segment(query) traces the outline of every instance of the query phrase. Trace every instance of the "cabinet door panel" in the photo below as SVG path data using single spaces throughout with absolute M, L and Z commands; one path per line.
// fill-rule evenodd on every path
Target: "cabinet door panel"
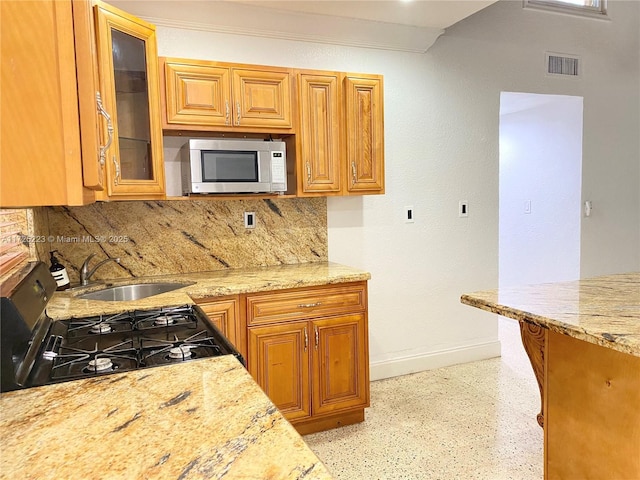
M 311 413 L 309 386 L 309 364 L 308 347 L 309 343 L 308 322 L 298 322 L 282 325 L 250 328 L 248 333 L 249 341 L 248 369 L 252 376 L 287 419 L 292 420 L 309 417 Z
M 188 64 L 166 58 L 164 71 L 166 84 L 166 124 L 182 124 L 208 126 L 231 126 L 231 109 L 230 74 L 228 68 L 205 65 L 195 62 Z
M 0 1 L 0 41 L 2 68 L 1 122 L 0 207 L 50 205 L 79 205 L 85 203 L 82 173 L 74 44 L 73 20 L 71 2 L 51 1 L 32 2 L 22 1 Z
M 312 360 L 313 383 L 312 387 L 313 395 L 312 402 L 314 415 L 318 414 L 331 413 L 338 409 L 369 405 L 368 389 L 369 377 L 367 367 L 367 345 L 365 319 L 364 314 L 359 314 L 312 321 L 314 336 L 314 346 Z
M 81 139 L 83 180 L 84 186 L 93 190 L 103 190 L 105 182 L 104 177 L 104 166 L 106 162 L 106 157 L 100 157 L 101 147 L 107 140 L 101 140 L 100 126 L 105 119 L 98 115 L 98 103 L 102 97 L 99 83 L 93 11 L 89 0 L 73 0 L 72 5 L 73 11 L 76 65 L 78 92 L 78 101 Z
M 340 129 L 339 82 L 338 75 L 326 75 L 300 74 L 299 78 L 300 100 L 300 126 L 301 158 L 298 164 L 299 175 L 302 180 L 302 192 L 340 192 L 341 188 L 340 175 Z
M 233 69 L 232 74 L 234 106 L 234 126 L 255 127 L 292 128 L 291 100 L 291 77 L 288 72 Z
M 383 95 L 382 78 L 346 76 L 344 83 L 346 133 L 347 171 L 347 190 L 351 193 L 384 193 L 384 144 L 383 121 L 383 106 L 382 101 Z
M 159 101 L 159 83 L 155 30 L 153 26 L 99 1 L 96 7 L 100 75 L 105 107 L 112 115 L 114 139 L 107 157 L 108 195 L 136 198 L 162 198 L 164 194 L 164 173 Z
M 239 321 L 238 317 L 239 307 L 239 301 L 237 297 L 226 300 L 222 300 L 198 304 L 209 319 L 231 342 L 235 347 L 241 350 L 238 345 L 239 338 L 237 334 Z

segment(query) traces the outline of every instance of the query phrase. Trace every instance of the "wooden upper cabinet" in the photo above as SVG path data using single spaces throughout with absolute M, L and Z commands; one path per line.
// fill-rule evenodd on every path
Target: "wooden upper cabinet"
M 334 72 L 297 70 L 298 88 L 299 124 L 295 151 L 296 163 L 297 192 L 299 196 L 380 194 L 384 193 L 384 138 L 383 115 L 383 80 L 381 75 L 347 74 Z
M 291 132 L 293 127 L 291 75 L 288 69 L 276 67 L 264 67 L 229 64 L 207 61 L 171 58 L 161 58 L 164 90 L 163 128 L 169 130 L 191 130 L 259 132 L 273 130 Z
M 76 65 L 80 63 L 90 71 L 94 63 L 87 50 L 76 51 L 74 29 L 90 28 L 91 20 L 87 18 L 74 27 L 75 14 L 72 1 L 0 1 L 0 15 L 2 91 L 0 97 L 1 136 L 0 167 L 0 207 L 21 207 L 51 205 L 80 205 L 93 202 L 95 198 L 92 189 L 101 189 L 101 173 L 98 161 L 98 140 L 96 126 L 95 89 L 81 89 L 78 77 L 88 70 L 76 71 Z M 89 77 L 91 82 L 94 73 L 90 72 Z
M 110 5 L 97 1 L 95 7 L 99 69 L 103 105 L 110 118 L 111 127 L 105 126 L 104 137 L 112 140 L 106 153 L 107 197 L 102 199 L 114 198 L 125 199 L 145 199 L 164 198 L 165 193 L 164 170 L 160 113 L 159 80 L 155 27 Z
M 232 74 L 234 105 L 234 126 L 242 127 L 292 128 L 291 102 L 291 74 L 287 71 L 268 71 L 233 68 Z
M 97 62 L 96 39 L 93 10 L 90 0 L 72 0 L 73 11 L 78 101 L 84 186 L 94 190 L 102 191 L 105 185 L 106 142 L 101 135 L 101 124 L 107 120 L 106 113 L 102 106 L 102 96 L 100 90 L 99 71 Z
M 344 79 L 344 94 L 346 149 L 346 163 L 347 192 L 351 194 L 378 193 L 384 193 L 384 134 L 383 111 L 383 81 L 381 76 L 373 75 L 355 75 L 347 74 Z
M 298 130 L 298 139 L 299 151 L 297 155 L 298 190 L 304 193 L 341 193 L 341 173 L 340 96 L 340 79 L 338 73 L 331 74 L 315 73 L 299 73 L 298 80 L 300 126 Z
M 207 62 L 202 62 L 193 60 L 183 61 L 176 59 L 160 58 L 161 75 L 164 75 L 164 115 L 163 128 L 170 128 L 174 125 L 217 126 L 231 126 L 231 92 L 230 73 L 228 68 L 214 66 Z

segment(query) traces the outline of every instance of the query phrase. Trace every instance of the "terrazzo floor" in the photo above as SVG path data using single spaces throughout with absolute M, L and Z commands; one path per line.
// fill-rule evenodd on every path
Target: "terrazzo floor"
M 305 440 L 336 478 L 347 480 L 383 479 L 434 479 L 539 480 L 543 478 L 543 432 L 535 420 L 540 407 L 539 393 L 534 375 L 520 340 L 518 324 L 514 320 L 500 319 L 499 328 L 503 357 L 371 382 L 371 407 L 367 409 L 365 423 L 305 436 Z

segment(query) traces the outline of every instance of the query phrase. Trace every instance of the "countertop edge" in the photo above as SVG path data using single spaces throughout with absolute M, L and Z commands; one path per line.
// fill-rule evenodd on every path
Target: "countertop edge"
M 359 269 L 332 262 L 311 263 L 237 269 L 229 269 L 207 272 L 196 272 L 148 277 L 138 277 L 106 281 L 101 285 L 92 285 L 85 289 L 76 288 L 72 291 L 56 292 L 47 306 L 47 315 L 55 320 L 64 320 L 75 317 L 85 317 L 106 314 L 117 314 L 125 311 L 150 309 L 194 304 L 201 300 L 211 298 L 281 290 L 366 281 L 371 279 L 371 273 Z M 176 290 L 133 301 L 124 301 L 118 302 L 81 299 L 78 295 L 110 286 L 118 286 L 136 283 L 155 283 L 168 281 L 192 283 Z
M 507 317 L 518 321 L 522 321 L 546 328 L 552 331 L 607 348 L 635 356 L 640 357 L 640 349 L 637 345 L 626 343 L 624 337 L 613 337 L 607 338 L 606 333 L 593 333 L 573 325 L 544 316 L 504 305 L 484 300 L 477 297 L 473 294 L 463 294 L 460 298 L 461 303 L 492 313 Z

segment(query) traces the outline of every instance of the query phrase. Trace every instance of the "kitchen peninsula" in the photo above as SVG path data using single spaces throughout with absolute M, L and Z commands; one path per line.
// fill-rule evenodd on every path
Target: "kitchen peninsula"
M 544 429 L 545 478 L 572 478 L 633 479 L 640 478 L 640 272 L 597 277 L 583 280 L 516 287 L 464 294 L 461 298 L 462 303 L 505 316 L 519 321 L 523 344 L 532 364 L 541 393 L 542 407 L 537 420 Z
M 371 277 L 368 272 L 329 262 L 318 262 L 113 280 L 114 285 L 168 281 L 185 282 L 185 286 L 174 291 L 130 301 L 102 301 L 83 299 L 80 295 L 109 287 L 112 283 L 99 283 L 55 293 L 46 307 L 47 314 L 55 320 L 112 314 L 197 303 L 204 309 L 219 301 L 227 310 L 213 310 L 211 321 L 219 320 L 248 360 L 258 365 L 259 350 L 247 352 L 246 332 L 264 328 L 267 313 L 282 323 L 275 310 L 245 310 L 244 304 L 270 308 L 271 294 L 289 300 L 289 309 L 284 312 L 296 321 L 318 324 L 318 346 L 314 351 L 324 352 L 324 316 L 340 329 L 332 338 L 332 359 L 347 358 L 359 363 L 357 369 L 347 366 L 354 376 L 363 398 L 358 403 L 350 397 L 346 406 L 333 401 L 334 411 L 309 418 L 289 419 L 287 409 L 278 409 L 279 391 L 273 395 L 252 378 L 251 363 L 248 371 L 231 355 L 206 358 L 8 392 L 0 395 L 0 478 L 211 478 L 330 479 L 330 475 L 295 430 L 315 422 L 323 427 L 362 412 L 355 421 L 362 421 L 368 401 L 368 358 L 366 354 L 366 281 Z M 365 338 L 341 351 L 335 349 L 338 335 L 347 338 L 354 331 Z M 247 316 L 263 323 L 255 327 L 246 327 Z M 331 374 L 337 371 L 332 363 L 325 368 Z M 355 313 L 340 315 L 344 309 Z M 307 295 L 321 300 L 305 300 Z
M 6 393 L 1 397 L 0 440 L 3 449 L 0 458 L 0 478 L 50 478 L 83 479 L 91 478 L 202 479 L 226 478 L 313 479 L 332 479 L 324 466 L 234 357 L 228 355 L 193 362 L 117 374 Z

